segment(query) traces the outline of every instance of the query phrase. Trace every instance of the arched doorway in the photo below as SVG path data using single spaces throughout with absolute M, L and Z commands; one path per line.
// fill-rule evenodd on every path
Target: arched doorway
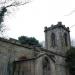
M 46 56 L 43 60 L 43 75 L 50 75 L 50 61 Z

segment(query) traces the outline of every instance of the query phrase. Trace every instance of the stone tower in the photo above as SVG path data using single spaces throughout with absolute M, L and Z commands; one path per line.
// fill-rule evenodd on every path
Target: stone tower
M 70 36 L 69 31 L 70 33 L 69 28 L 70 27 L 65 27 L 65 25 L 62 25 L 62 22 L 58 22 L 58 24 L 56 25 L 51 25 L 51 27 L 47 27 L 49 28 L 45 27 L 45 41 L 46 49 L 50 50 L 54 49 L 54 52 L 63 53 L 64 54 L 69 48 L 70 50 Z

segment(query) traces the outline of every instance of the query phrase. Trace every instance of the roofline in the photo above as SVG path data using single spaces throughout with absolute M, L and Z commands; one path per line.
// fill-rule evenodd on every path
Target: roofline
M 41 47 L 34 46 L 26 45 L 22 45 L 21 43 L 17 42 L 16 43 L 14 38 L 14 41 L 12 41 L 9 39 L 10 40 L 6 39 L 0 37 L 0 41 L 8 43 L 19 46 L 30 49 L 33 49 L 34 51 L 41 52 L 41 51 L 48 52 L 52 54 L 57 55 L 63 57 L 65 57 L 65 55 L 62 55 L 58 53 L 51 51 Z M 52 48 L 51 50 L 53 50 Z

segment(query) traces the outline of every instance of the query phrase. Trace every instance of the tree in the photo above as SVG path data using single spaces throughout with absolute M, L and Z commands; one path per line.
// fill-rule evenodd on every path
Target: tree
M 66 55 L 67 59 L 66 57 L 67 66 L 69 67 L 69 72 L 70 70 L 71 75 L 75 75 L 75 48 L 73 47 L 68 51 L 67 51 Z
M 3 32 L 4 31 L 3 28 L 4 27 L 2 23 L 3 21 L 4 23 L 4 18 L 6 11 L 7 13 L 7 8 L 20 6 L 23 5 L 24 5 L 30 2 L 29 0 L 1 0 L 0 3 L 0 32 Z
M 18 36 L 18 41 L 22 44 L 34 45 L 37 46 L 41 47 L 41 46 L 38 40 L 37 40 L 33 37 L 21 36 L 19 38 Z

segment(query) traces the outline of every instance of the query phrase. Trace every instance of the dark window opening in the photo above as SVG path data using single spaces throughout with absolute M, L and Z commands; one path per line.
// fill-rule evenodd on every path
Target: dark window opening
M 64 33 L 64 38 L 66 47 L 68 44 L 67 39 L 67 35 L 68 34 Z
M 56 46 L 55 41 L 55 34 L 53 32 L 51 35 L 51 46 L 54 47 Z
M 46 56 L 43 61 L 43 75 L 50 75 L 50 62 L 48 58 Z

